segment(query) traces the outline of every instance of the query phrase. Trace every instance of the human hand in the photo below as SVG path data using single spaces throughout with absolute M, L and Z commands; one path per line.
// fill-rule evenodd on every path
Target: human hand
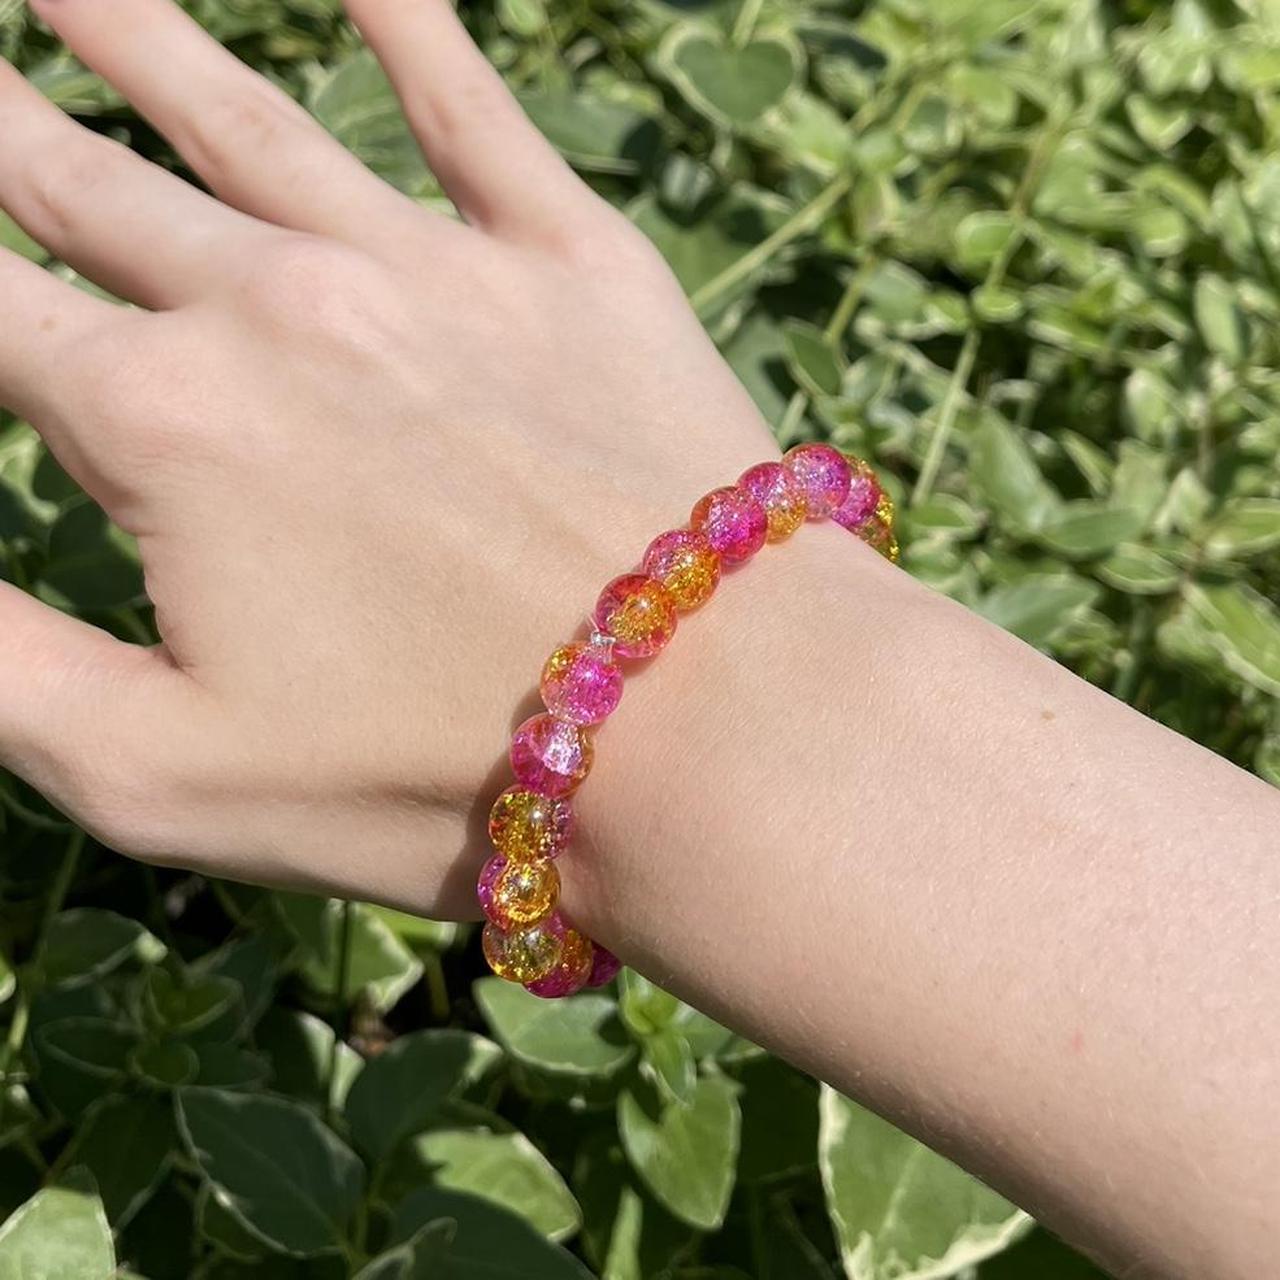
M 547 651 L 575 631 L 603 581 L 633 564 L 649 535 L 682 520 L 679 504 L 768 453 L 769 435 L 648 241 L 579 182 L 525 118 L 443 0 L 349 0 L 349 12 L 385 64 L 430 163 L 466 224 L 424 210 L 372 176 L 297 106 L 222 50 L 169 0 L 34 0 L 34 11 L 169 138 L 217 200 L 69 121 L 7 65 L 0 72 L 0 204 L 55 255 L 139 308 L 118 307 L 70 287 L 14 255 L 0 254 L 6 328 L 0 339 L 0 400 L 31 421 L 69 472 L 138 543 L 163 643 L 151 649 L 127 645 L 0 583 L 0 757 L 105 842 L 127 853 L 223 875 L 376 899 L 439 916 L 470 913 L 478 851 L 468 849 L 501 777 L 498 752 Z

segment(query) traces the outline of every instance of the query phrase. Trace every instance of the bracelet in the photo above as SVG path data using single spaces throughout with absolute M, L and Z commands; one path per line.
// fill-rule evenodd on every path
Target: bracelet
M 678 614 L 702 605 L 716 589 L 723 567 L 744 563 L 766 543 L 786 540 L 806 520 L 833 519 L 894 563 L 898 557 L 893 504 L 868 464 L 823 444 L 801 444 L 788 450 L 781 462 L 765 462 L 747 469 L 735 484 L 711 491 L 694 506 L 687 526 L 659 534 L 644 552 L 640 570 L 614 579 L 602 591 L 592 616 L 590 638 L 561 645 L 549 657 L 541 673 L 540 691 L 546 710 L 521 723 L 512 737 L 510 758 L 516 782 L 497 797 L 487 827 L 495 850 L 480 872 L 476 893 L 487 921 L 481 938 L 485 957 L 493 972 L 544 998 L 561 997 L 611 981 L 621 967 L 617 957 L 572 926 L 559 911 L 560 875 L 555 861 L 569 843 L 575 824 L 569 798 L 589 773 L 595 752 L 591 732 L 615 710 L 623 693 L 623 674 L 617 660 L 648 658 L 663 649 L 675 632 Z

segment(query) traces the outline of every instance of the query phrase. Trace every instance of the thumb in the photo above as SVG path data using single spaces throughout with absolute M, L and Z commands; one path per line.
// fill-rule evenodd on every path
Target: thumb
M 176 745 L 180 726 L 190 727 L 195 700 L 193 682 L 172 664 L 164 650 L 129 644 L 44 604 L 10 584 L 0 582 L 0 763 L 20 776 L 107 845 L 142 856 L 163 845 L 164 779 L 177 776 Z

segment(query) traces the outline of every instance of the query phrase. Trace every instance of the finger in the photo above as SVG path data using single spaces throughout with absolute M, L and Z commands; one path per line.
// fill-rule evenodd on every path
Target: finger
M 56 278 L 50 272 L 10 251 L 0 250 L 0 389 L 0 402 L 26 419 L 54 417 L 66 371 L 66 356 L 79 340 L 102 331 L 122 314 L 123 309 L 90 295 Z
M 170 142 L 219 197 L 243 211 L 280 225 L 363 244 L 387 224 L 402 226 L 410 215 L 419 226 L 423 212 L 373 175 L 290 98 L 226 51 L 170 0 L 33 0 L 33 7 L 79 58 L 113 84 Z
M 564 217 L 582 206 L 587 189 L 525 115 L 498 74 L 479 51 L 446 0 L 347 0 L 347 10 L 387 71 L 433 172 L 466 219 L 500 234 L 532 236 L 563 229 Z
M 147 831 L 148 819 L 156 816 L 156 779 L 148 776 L 151 760 L 164 761 L 167 742 L 196 717 L 191 682 L 168 661 L 163 651 L 131 645 L 45 605 L 9 584 L 0 583 L 0 631 L 4 636 L 3 659 L 0 663 L 0 760 L 111 845 L 136 853 L 159 832 Z
M 53 254 L 113 293 L 153 308 L 173 307 L 209 292 L 226 278 L 228 263 L 268 232 L 263 224 L 223 205 L 177 177 L 140 159 L 122 146 L 75 124 L 6 63 L 0 65 L 0 205 Z

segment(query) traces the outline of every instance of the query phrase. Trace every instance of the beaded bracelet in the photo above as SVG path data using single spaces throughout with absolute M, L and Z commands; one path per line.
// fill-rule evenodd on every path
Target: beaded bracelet
M 558 909 L 560 878 L 556 863 L 573 833 L 573 816 L 569 798 L 591 769 L 594 753 L 591 731 L 615 710 L 623 692 L 623 674 L 616 660 L 648 658 L 663 649 L 675 632 L 678 614 L 699 607 L 716 590 L 723 566 L 741 564 L 770 542 L 786 540 L 806 520 L 833 519 L 892 561 L 898 560 L 891 501 L 867 464 L 822 444 L 805 444 L 792 447 L 780 461 L 751 466 L 734 484 L 711 491 L 694 506 L 687 527 L 659 534 L 644 552 L 640 570 L 612 580 L 596 603 L 589 640 L 563 644 L 552 653 L 541 672 L 540 691 L 546 710 L 521 723 L 513 737 L 509 754 L 517 782 L 498 796 L 488 821 L 495 852 L 481 870 L 476 893 L 487 921 L 481 942 L 492 971 L 543 998 L 560 997 L 609 982 L 620 969 L 619 959 L 568 923 Z

